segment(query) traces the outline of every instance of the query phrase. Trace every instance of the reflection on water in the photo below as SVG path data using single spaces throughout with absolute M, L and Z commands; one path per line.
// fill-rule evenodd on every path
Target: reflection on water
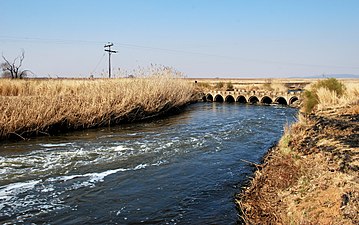
M 285 123 L 293 121 L 296 110 L 283 107 L 250 106 L 234 104 L 203 103 L 190 106 L 184 113 L 170 118 L 144 123 L 140 123 L 69 133 L 54 137 L 43 137 L 25 142 L 0 143 L 0 221 L 4 223 L 49 223 L 53 224 L 74 223 L 95 223 L 118 224 L 144 223 L 151 224 L 207 224 L 232 224 L 236 222 L 236 213 L 233 198 L 243 180 L 251 173 L 251 169 L 241 159 L 258 162 L 267 149 L 280 137 Z

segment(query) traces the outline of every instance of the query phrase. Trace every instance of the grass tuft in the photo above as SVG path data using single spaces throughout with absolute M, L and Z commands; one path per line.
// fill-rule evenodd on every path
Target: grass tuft
M 358 96 L 359 92 L 359 83 L 345 85 L 345 84 L 339 81 L 334 78 L 328 78 L 330 79 L 321 80 L 311 85 L 304 93 L 304 99 L 303 104 L 302 111 L 308 114 L 316 110 L 323 110 L 330 109 L 347 107 L 353 105 L 358 104 L 359 100 Z

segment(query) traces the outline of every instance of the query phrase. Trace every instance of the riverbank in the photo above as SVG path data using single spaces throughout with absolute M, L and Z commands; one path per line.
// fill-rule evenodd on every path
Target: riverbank
M 186 81 L 177 77 L 169 71 L 163 70 L 156 74 L 140 78 L 80 80 L 72 79 L 44 79 L 38 80 L 34 79 L 18 80 L 0 79 L 0 140 L 18 138 L 24 139 L 28 137 L 40 135 L 48 135 L 65 131 L 107 126 L 124 122 L 130 122 L 142 120 L 166 114 L 177 110 L 194 100 L 194 87 Z
M 298 122 L 287 128 L 278 145 L 271 150 L 264 158 L 264 163 L 260 165 L 249 185 L 237 197 L 236 202 L 239 206 L 241 217 L 246 224 L 359 224 L 359 181 L 358 177 L 359 171 L 359 107 L 358 102 L 348 101 L 346 106 L 335 107 L 329 108 L 330 104 L 325 104 L 324 97 L 328 97 L 328 93 L 324 94 L 319 96 L 319 104 L 314 113 L 306 116 L 299 116 Z M 337 101 L 339 106 L 343 101 Z

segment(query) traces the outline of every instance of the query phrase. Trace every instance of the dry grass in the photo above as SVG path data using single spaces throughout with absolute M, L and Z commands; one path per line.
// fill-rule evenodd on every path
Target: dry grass
M 254 179 L 251 182 L 250 186 L 239 195 L 236 202 L 239 206 L 242 212 L 241 214 L 243 221 L 247 224 L 281 224 L 282 220 L 281 215 L 285 209 L 285 205 L 283 205 L 278 197 L 278 191 L 286 189 L 289 186 L 295 183 L 299 176 L 299 168 L 290 154 L 278 154 L 278 149 L 274 149 L 265 159 L 265 163 L 261 169 L 256 171 Z M 271 176 L 275 175 L 275 179 Z
M 150 76 L 130 79 L 66 80 L 14 80 L 0 79 L 0 139 L 6 139 L 13 135 L 29 135 L 56 132 L 60 130 L 69 130 L 95 127 L 117 123 L 124 120 L 131 121 L 144 119 L 186 104 L 193 100 L 193 85 L 173 74 L 170 70 L 164 69 Z
M 341 109 L 341 111 L 336 110 L 328 111 L 324 114 L 307 117 L 300 116 L 299 121 L 290 127 L 286 127 L 285 132 L 277 147 L 264 159 L 264 163 L 256 173 L 249 187 L 242 191 L 237 200 L 239 206 L 243 213 L 244 223 L 249 224 L 359 224 L 359 183 L 358 179 L 359 163 L 359 133 L 358 114 L 347 109 Z M 349 108 L 357 108 L 357 105 Z
M 335 87 L 333 86 L 335 83 L 332 78 L 331 79 L 323 80 L 310 84 L 307 88 L 310 95 L 306 95 L 304 102 L 305 103 L 307 102 L 308 104 L 304 104 L 304 108 L 303 106 L 301 111 L 309 113 L 313 111 L 321 111 L 351 107 L 359 104 L 359 81 L 343 81 L 335 80 L 337 86 Z M 331 84 L 330 88 L 323 86 L 317 87 L 320 82 L 324 83 L 326 80 L 330 86 Z M 342 85 L 343 89 L 339 86 Z M 309 104 L 310 102 L 313 104 Z
M 299 114 L 298 122 L 289 127 L 285 127 L 285 132 L 276 148 L 264 159 L 264 163 L 255 174 L 250 186 L 243 190 L 236 200 L 242 213 L 243 221 L 247 224 L 359 224 L 359 182 L 358 178 L 359 166 L 359 103 L 358 94 L 359 86 L 357 82 L 352 84 L 346 84 L 345 92 L 340 96 L 336 93 L 324 88 L 319 88 L 316 93 L 319 101 L 314 114 L 307 115 Z
M 351 184 L 352 177 L 338 171 L 331 171 L 327 164 L 326 156 L 322 153 L 312 154 L 305 157 L 301 157 L 297 160 L 297 164 L 301 165 L 300 170 L 301 175 L 294 184 L 288 188 L 278 192 L 278 198 L 287 206 L 281 215 L 281 220 L 285 224 L 354 224 L 356 220 L 352 221 L 341 212 L 342 196 L 348 191 L 356 186 Z
M 277 92 L 284 92 L 284 93 L 288 91 L 288 87 L 284 86 L 286 85 L 282 83 L 266 83 L 262 85 L 261 84 L 260 89 L 265 90 Z
M 279 92 L 288 92 L 289 87 L 293 87 L 302 88 L 307 84 L 316 80 L 311 79 L 305 79 L 301 80 L 289 79 L 266 79 L 262 78 L 256 79 L 225 79 L 221 78 L 221 79 L 216 78 L 212 79 L 200 78 L 190 78 L 189 81 L 194 83 L 196 80 L 198 88 L 203 88 L 199 90 L 203 92 L 214 90 L 220 90 L 225 91 L 227 88 L 226 84 L 231 83 L 235 89 L 246 91 L 252 91 L 263 90 Z M 223 83 L 221 84 L 218 83 Z
M 271 86 L 272 87 L 274 91 L 279 92 L 286 92 L 288 91 L 288 87 L 287 87 L 282 83 L 272 83 Z
M 318 106 L 318 110 L 322 110 L 349 107 L 347 106 L 355 105 L 359 103 L 359 84 L 346 84 L 346 90 L 343 96 L 338 96 L 337 92 L 331 91 L 326 88 L 321 88 L 317 90 L 317 93 L 319 102 Z

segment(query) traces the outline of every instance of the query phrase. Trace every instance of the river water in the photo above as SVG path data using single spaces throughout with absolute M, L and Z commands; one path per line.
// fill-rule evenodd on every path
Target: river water
M 240 159 L 258 163 L 269 147 L 279 140 L 286 123 L 294 122 L 297 110 L 291 108 L 278 106 L 259 106 L 219 103 L 199 103 L 190 106 L 181 114 L 154 121 L 76 132 L 71 132 L 58 136 L 37 138 L 30 141 L 0 143 L 0 223 L 11 224 L 131 224 L 235 224 L 237 220 L 237 213 L 234 202 L 234 195 L 239 192 L 241 185 L 252 172 L 252 167 Z

